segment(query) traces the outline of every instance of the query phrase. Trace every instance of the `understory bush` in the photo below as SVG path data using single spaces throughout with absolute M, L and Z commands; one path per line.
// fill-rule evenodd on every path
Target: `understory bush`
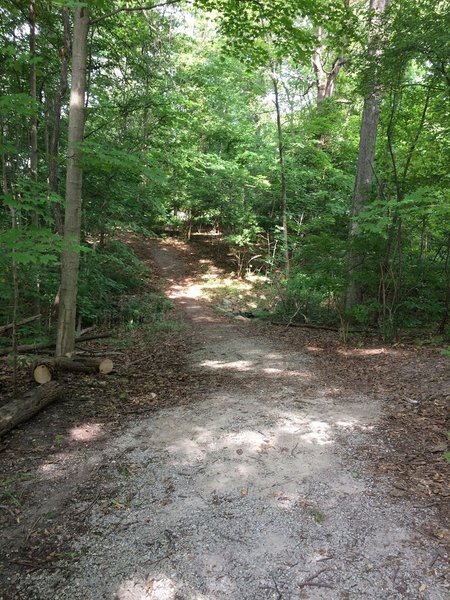
M 146 279 L 147 269 L 130 248 L 120 241 L 115 240 L 94 249 L 87 247 L 81 260 L 78 299 L 78 306 L 79 316 L 83 324 L 90 324 L 94 323 L 109 324 L 119 321 L 124 321 L 127 317 L 122 316 L 123 304 L 122 297 L 137 292 L 143 285 Z

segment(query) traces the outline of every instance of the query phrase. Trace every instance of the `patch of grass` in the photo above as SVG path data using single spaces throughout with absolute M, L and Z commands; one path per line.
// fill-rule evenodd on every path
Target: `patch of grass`
M 185 325 L 181 322 L 176 320 L 170 319 L 164 319 L 148 325 L 144 325 L 141 329 L 145 332 L 147 341 L 152 341 L 156 339 L 160 333 L 165 333 L 181 331 L 184 329 Z
M 77 562 L 81 559 L 83 553 L 80 551 L 67 551 L 69 552 L 64 552 L 59 555 L 59 558 L 68 562 L 71 564 L 73 564 Z
M 22 505 L 23 491 L 17 489 L 19 482 L 31 479 L 31 475 L 27 473 L 18 473 L 2 479 L 0 479 L 0 504 L 18 508 Z
M 320 510 L 316 509 L 310 509 L 309 513 L 313 520 L 318 524 L 322 524 L 326 519 L 326 517 Z
M 249 275 L 244 278 L 239 278 L 231 276 L 222 276 L 216 273 L 207 273 L 202 277 L 203 281 L 200 285 L 201 292 L 203 297 L 213 303 L 219 310 L 223 310 L 229 312 L 241 312 L 245 311 L 252 312 L 256 317 L 260 314 L 267 314 L 267 308 L 270 303 L 269 296 L 269 287 L 267 278 L 259 275 Z
M 60 434 L 56 434 L 54 440 L 55 445 L 60 446 L 64 441 L 64 435 Z
M 128 348 L 136 342 L 135 333 L 143 334 L 144 339 L 149 342 L 155 341 L 160 333 L 164 333 L 181 330 L 184 326 L 181 322 L 173 318 L 170 313 L 173 308 L 173 304 L 162 294 L 158 292 L 150 292 L 140 296 L 130 297 L 122 299 L 122 305 L 121 312 L 124 328 L 128 335 L 117 340 L 116 347 L 121 348 Z
M 120 475 L 127 478 L 134 474 L 136 470 L 136 465 L 119 462 L 116 467 L 117 470 Z
M 120 312 L 122 321 L 128 329 L 132 329 L 140 324 L 146 324 L 160 321 L 169 311 L 173 309 L 173 305 L 163 294 L 156 292 L 149 292 L 140 296 L 127 297 L 122 300 Z

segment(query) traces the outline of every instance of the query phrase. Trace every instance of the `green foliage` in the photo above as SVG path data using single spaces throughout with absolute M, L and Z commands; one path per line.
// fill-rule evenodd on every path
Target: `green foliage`
M 29 473 L 21 472 L 17 472 L 16 474 L 0 478 L 0 504 L 1 504 L 15 508 L 19 508 L 22 504 L 22 499 L 23 493 L 18 487 L 19 482 L 32 479 L 32 477 Z
M 326 273 L 310 274 L 298 271 L 291 274 L 288 279 L 276 285 L 279 299 L 275 311 L 282 320 L 289 321 L 321 323 L 332 323 L 338 321 L 340 294 L 342 283 L 331 278 Z
M 136 292 L 145 282 L 146 270 L 144 265 L 124 243 L 114 240 L 104 247 L 90 248 L 84 254 L 80 269 L 80 279 L 78 301 L 78 310 L 85 324 L 95 322 L 108 323 L 126 320 L 129 316 L 126 309 L 123 315 L 120 297 L 134 292 Z
M 148 292 L 140 296 L 130 297 L 126 297 L 122 300 L 120 309 L 121 319 L 131 327 L 134 327 L 143 324 L 155 323 L 162 320 L 166 312 L 173 308 L 172 303 L 162 294 L 155 292 Z
M 145 273 L 142 265 L 123 244 L 109 241 L 121 230 L 145 232 L 169 224 L 190 233 L 196 229 L 220 231 L 226 239 L 239 276 L 250 270 L 261 270 L 270 276 L 283 318 L 338 324 L 344 315 L 343 300 L 347 284 L 349 249 L 362 258 L 356 277 L 363 294 L 351 317 L 365 326 L 378 328 L 384 336 L 395 336 L 400 329 L 438 330 L 448 340 L 450 263 L 449 118 L 448 92 L 449 26 L 445 2 L 392 0 L 381 27 L 384 53 L 375 57 L 367 53 L 368 11 L 357 3 L 303 0 L 196 0 L 194 10 L 183 2 L 176 11 L 124 11 L 97 22 L 90 35 L 89 92 L 83 159 L 82 255 L 79 282 L 79 312 L 83 322 L 123 322 L 131 326 L 170 327 L 161 315 L 167 310 L 154 298 L 139 296 Z M 35 53 L 31 56 L 27 14 L 16 2 L 1 6 L 0 154 L 4 210 L 0 212 L 0 318 L 5 322 L 12 318 L 12 261 L 17 267 L 21 309 L 26 317 L 39 306 L 49 323 L 53 317 L 53 303 L 59 284 L 60 239 L 55 233 L 54 204 L 63 206 L 67 139 L 68 97 L 63 94 L 60 128 L 57 193 L 49 190 L 49 142 L 55 128 L 54 101 L 59 92 L 63 41 L 62 8 L 74 9 L 79 3 L 61 0 L 39 5 Z M 350 215 L 360 132 L 360 118 L 365 90 L 374 79 L 380 80 L 381 114 L 370 201 L 354 223 L 359 232 L 349 240 Z M 281 184 L 272 78 L 275 64 L 279 88 L 286 188 L 288 243 L 292 269 L 287 280 L 283 275 L 285 252 L 282 230 Z M 320 50 L 326 73 L 343 60 L 333 96 L 316 104 L 316 81 L 310 58 Z M 31 174 L 30 130 L 33 117 L 38 119 L 38 174 Z M 93 20 L 125 5 L 98 0 L 90 5 Z M 39 101 L 32 101 L 30 86 L 31 67 L 36 67 Z
M 148 292 L 142 295 L 127 297 L 122 297 L 120 304 L 120 318 L 130 335 L 129 343 L 131 344 L 135 334 L 149 342 L 153 343 L 161 333 L 166 333 L 180 330 L 182 326 L 181 322 L 173 318 L 170 312 L 173 308 L 172 303 L 162 294 L 158 292 Z

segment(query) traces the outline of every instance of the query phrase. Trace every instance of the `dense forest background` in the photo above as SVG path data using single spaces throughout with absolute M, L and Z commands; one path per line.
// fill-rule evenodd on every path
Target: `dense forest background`
M 0 320 L 3 347 L 54 340 L 58 329 L 59 354 L 70 352 L 74 334 L 93 324 L 123 323 L 140 313 L 136 297 L 145 276 L 144 267 L 122 239 L 126 231 L 149 235 L 172 229 L 189 239 L 198 231 L 219 233 L 234 259 L 237 277 L 252 271 L 265 275 L 273 295 L 267 310 L 278 311 L 285 320 L 346 327 L 369 328 L 392 340 L 403 330 L 448 339 L 450 331 L 450 201 L 449 192 L 450 6 L 446 0 L 254 0 L 200 0 L 193 2 L 90 2 L 0 1 L 0 142 L 2 207 L 0 213 Z M 20 326 L 22 321 L 40 314 L 39 318 Z

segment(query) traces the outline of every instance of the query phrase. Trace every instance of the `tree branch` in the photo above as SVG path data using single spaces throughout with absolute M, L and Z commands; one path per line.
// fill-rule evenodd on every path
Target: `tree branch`
M 402 178 L 402 186 L 406 185 L 405 184 L 411 161 L 413 157 L 419 139 L 424 127 L 426 116 L 430 101 L 431 97 L 431 89 L 428 89 L 426 98 L 417 129 L 416 133 L 414 137 L 408 152 L 403 171 Z
M 123 12 L 134 12 L 150 10 L 179 3 L 182 1 L 180 0 L 166 0 L 168 1 L 157 4 L 134 7 L 127 7 L 119 8 L 106 14 L 91 20 L 89 25 L 93 25 L 103 20 L 111 17 Z

